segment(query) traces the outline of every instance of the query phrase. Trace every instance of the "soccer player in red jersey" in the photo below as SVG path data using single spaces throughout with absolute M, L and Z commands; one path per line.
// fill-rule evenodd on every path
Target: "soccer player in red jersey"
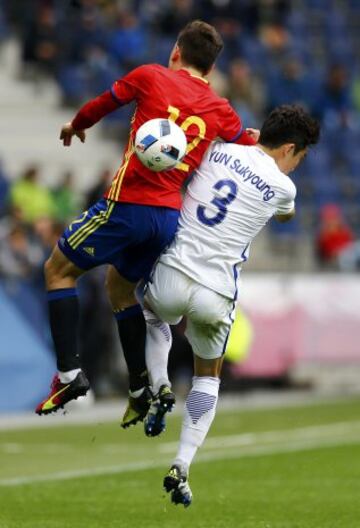
M 73 135 L 85 142 L 85 130 L 109 113 L 134 100 L 137 105 L 122 163 L 105 197 L 79 216 L 65 231 L 45 266 L 45 273 L 49 305 L 50 325 L 56 351 L 58 372 L 54 378 L 49 396 L 35 408 L 38 414 L 50 413 L 88 391 L 89 383 L 81 369 L 77 348 L 78 304 L 75 281 L 87 270 L 103 264 L 110 264 L 107 277 L 107 290 L 117 322 L 121 341 L 129 373 L 130 388 L 129 404 L 122 422 L 124 428 L 144 418 L 150 405 L 151 395 L 147 387 L 145 352 L 146 325 L 142 311 L 134 292 L 138 281 L 148 277 L 153 264 L 161 252 L 171 241 L 175 234 L 181 201 L 181 188 L 186 179 L 199 164 L 211 141 L 218 137 L 224 140 L 248 145 L 256 142 L 257 132 L 252 129 L 244 130 L 240 119 L 227 101 L 213 92 L 206 78 L 223 46 L 222 40 L 215 28 L 201 21 L 193 21 L 182 30 L 171 53 L 168 68 L 155 64 L 140 66 L 114 83 L 111 89 L 83 106 L 72 121 L 62 128 L 60 138 L 65 146 L 70 146 Z M 137 129 L 145 122 L 154 118 L 168 118 L 174 120 L 185 132 L 188 144 L 186 157 L 176 168 L 169 171 L 154 173 L 141 164 L 134 152 L 134 140 Z

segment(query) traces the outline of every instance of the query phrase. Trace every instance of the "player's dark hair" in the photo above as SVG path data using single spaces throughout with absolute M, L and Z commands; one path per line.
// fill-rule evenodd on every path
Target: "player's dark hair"
M 265 120 L 260 132 L 259 143 L 264 146 L 273 149 L 287 143 L 294 143 L 295 147 L 294 154 L 295 154 L 309 146 L 315 144 L 319 141 L 320 131 L 320 127 L 319 122 L 315 119 L 301 107 L 297 105 L 282 105 L 274 109 Z
M 222 49 L 224 45 L 221 36 L 213 26 L 200 20 L 194 20 L 186 25 L 179 34 L 177 42 L 181 52 L 182 61 L 189 66 L 193 66 L 204 74 L 208 73 Z

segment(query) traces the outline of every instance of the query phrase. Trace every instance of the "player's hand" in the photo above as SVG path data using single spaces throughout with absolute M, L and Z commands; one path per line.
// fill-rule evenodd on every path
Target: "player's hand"
M 81 141 L 83 143 L 85 142 L 86 136 L 85 131 L 83 130 L 75 130 L 72 125 L 70 121 L 64 125 L 61 130 L 60 136 L 60 140 L 63 141 L 63 145 L 66 146 L 70 146 L 71 144 L 72 138 L 74 135 L 78 137 Z
M 257 143 L 259 139 L 260 135 L 260 130 L 258 129 L 250 128 L 246 128 L 246 131 L 249 136 Z

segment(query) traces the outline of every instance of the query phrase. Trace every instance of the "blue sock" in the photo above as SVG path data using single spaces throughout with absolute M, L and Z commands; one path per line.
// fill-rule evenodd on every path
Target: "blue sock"
M 57 359 L 57 366 L 58 370 L 64 372 L 75 369 L 80 368 L 80 361 L 77 343 L 78 335 L 79 307 L 77 293 L 75 288 L 65 288 L 48 291 L 47 295 L 49 310 L 49 321 Z
M 129 374 L 129 383 L 131 391 L 136 391 L 148 384 L 145 356 L 146 325 L 141 306 L 137 304 L 118 312 L 114 312 L 118 327 L 119 334 Z

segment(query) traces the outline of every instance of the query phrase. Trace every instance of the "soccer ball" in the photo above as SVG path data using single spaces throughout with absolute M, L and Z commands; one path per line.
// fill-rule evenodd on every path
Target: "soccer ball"
M 169 119 L 156 118 L 146 122 L 137 130 L 135 138 L 135 152 L 142 163 L 149 169 L 157 172 L 172 169 L 182 160 L 186 152 L 187 142 L 185 134 L 179 126 Z

